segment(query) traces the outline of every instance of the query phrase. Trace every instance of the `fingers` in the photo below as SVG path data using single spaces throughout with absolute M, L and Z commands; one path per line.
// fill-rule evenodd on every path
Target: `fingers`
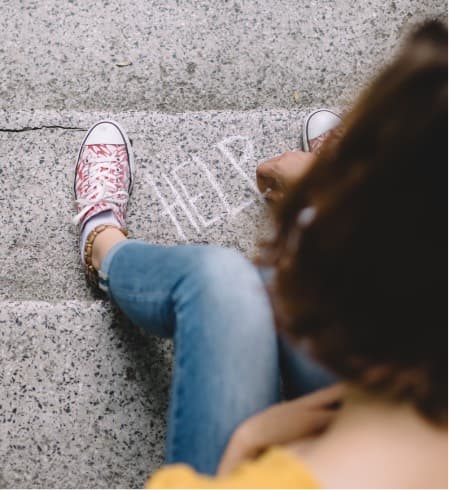
M 275 164 L 279 161 L 280 157 L 275 157 L 268 160 L 262 162 L 258 164 L 256 171 L 257 175 L 263 178 L 272 178 L 276 177 Z
M 256 170 L 256 174 L 257 184 L 259 189 L 262 194 L 266 192 L 268 188 L 269 189 L 273 189 L 277 187 L 277 181 L 275 169 L 274 164 L 278 159 L 277 157 L 266 161 L 259 164 Z
M 324 409 L 318 410 L 310 411 L 309 416 L 307 420 L 307 430 L 304 430 L 303 436 L 310 435 L 323 430 L 328 427 L 331 422 L 335 419 L 336 415 L 336 411 L 332 409 Z
M 241 456 L 239 452 L 228 446 L 219 464 L 217 471 L 217 476 L 220 477 L 226 476 L 228 474 L 238 465 L 241 459 Z
M 276 203 L 280 201 L 284 198 L 285 194 L 282 183 L 279 179 L 277 167 L 280 157 L 276 157 L 259 164 L 256 171 L 257 185 L 263 196 L 271 203 Z
M 239 431 L 233 434 L 220 462 L 217 472 L 217 476 L 224 476 L 228 474 L 246 459 L 257 457 L 258 452 L 258 448 L 249 444 L 240 436 Z
M 268 201 L 275 203 L 279 202 L 284 199 L 285 195 L 283 191 L 279 190 L 274 190 L 270 188 L 268 188 L 263 195 Z
M 275 202 L 282 199 L 286 190 L 293 187 L 296 182 L 305 175 L 315 158 L 312 154 L 299 151 L 287 151 L 287 152 L 263 162 L 259 164 L 256 171 L 257 185 L 262 194 L 268 193 L 266 196 L 269 201 Z M 276 192 L 272 194 L 271 190 Z
M 261 193 L 264 194 L 276 188 L 277 186 L 277 182 L 275 178 L 269 177 L 264 177 L 257 174 L 257 185 Z
M 309 406 L 318 407 L 330 406 L 341 401 L 344 395 L 345 391 L 345 386 L 342 382 L 329 387 L 312 393 L 304 397 L 304 403 L 307 403 Z
M 336 416 L 337 411 L 329 408 L 303 407 L 298 411 L 295 406 L 293 411 L 285 412 L 288 403 L 272 407 L 251 419 L 253 424 L 253 436 L 242 437 L 243 432 L 237 430 L 232 437 L 224 453 L 217 472 L 217 476 L 224 476 L 241 464 L 244 460 L 256 458 L 262 451 L 271 445 L 284 445 L 301 438 L 316 434 L 326 429 Z M 258 435 L 255 439 L 254 432 Z
M 333 421 L 338 411 L 332 408 L 332 404 L 340 400 L 343 393 L 343 385 L 339 384 L 294 400 L 274 405 L 259 413 L 254 415 L 242 423 L 233 434 L 223 455 L 218 471 L 218 475 L 225 475 L 245 460 L 255 458 L 266 448 L 273 445 L 284 445 L 301 438 L 314 434 L 323 430 Z

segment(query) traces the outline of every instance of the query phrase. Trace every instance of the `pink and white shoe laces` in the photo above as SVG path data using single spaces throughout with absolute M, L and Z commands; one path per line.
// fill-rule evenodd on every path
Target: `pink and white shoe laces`
M 123 228 L 125 225 L 125 219 L 130 190 L 130 171 L 128 151 L 125 144 L 94 144 L 83 146 L 76 169 L 75 190 L 77 213 L 73 219 L 73 223 L 82 227 L 89 218 L 103 211 L 111 210 Z

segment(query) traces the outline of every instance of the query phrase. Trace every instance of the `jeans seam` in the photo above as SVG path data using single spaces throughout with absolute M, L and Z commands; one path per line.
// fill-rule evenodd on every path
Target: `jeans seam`
M 184 369 L 185 357 L 184 350 L 182 347 L 182 342 L 178 342 L 180 336 L 178 328 L 175 327 L 175 339 L 174 337 L 175 345 L 175 357 L 174 372 L 172 378 L 173 387 L 171 394 L 171 409 L 168 415 L 172 417 L 170 424 L 171 429 L 168 435 L 172 439 L 166 443 L 169 448 L 166 455 L 166 459 L 171 463 L 175 462 L 174 457 L 178 443 L 178 439 L 177 435 L 179 435 L 178 424 L 182 408 L 179 401 L 182 397 L 183 388 L 182 383 L 176 382 L 175 384 L 175 379 L 178 380 Z

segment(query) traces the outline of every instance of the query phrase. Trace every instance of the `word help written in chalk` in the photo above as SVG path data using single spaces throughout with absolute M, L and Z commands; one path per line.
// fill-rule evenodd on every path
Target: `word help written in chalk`
M 238 196 L 224 189 L 224 178 L 220 178 L 221 184 L 208 165 L 198 155 L 192 155 L 185 161 L 174 168 L 168 173 L 161 173 L 157 183 L 152 176 L 146 177 L 163 208 L 163 214 L 168 216 L 175 227 L 180 239 L 187 240 L 184 226 L 187 222 L 198 234 L 202 228 L 207 228 L 227 217 L 234 217 L 256 201 L 262 199 L 258 191 L 254 179 L 250 178 L 245 170 L 254 159 L 254 150 L 252 142 L 248 138 L 241 136 L 233 136 L 220 141 L 215 147 L 219 152 L 224 160 L 220 169 L 229 181 L 239 180 L 240 187 L 244 186 L 246 192 L 240 192 Z M 211 213 L 211 201 L 216 209 Z M 161 186 L 167 189 L 167 193 L 162 192 Z M 237 152 L 233 149 L 237 146 L 241 149 Z M 196 183 L 192 190 L 192 180 Z

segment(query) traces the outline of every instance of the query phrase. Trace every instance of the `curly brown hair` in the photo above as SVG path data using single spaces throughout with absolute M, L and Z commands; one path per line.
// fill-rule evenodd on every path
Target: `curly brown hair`
M 437 21 L 429 21 L 421 26 L 411 35 L 398 58 L 377 77 L 342 123 L 340 134 L 329 139 L 310 170 L 291 191 L 278 211 L 276 238 L 266 246 L 266 263 L 276 266 L 277 274 L 272 293 L 278 325 L 292 337 L 309 341 L 316 358 L 345 379 L 364 389 L 396 400 L 411 402 L 428 420 L 447 421 L 447 136 L 448 132 L 447 91 L 447 28 Z

